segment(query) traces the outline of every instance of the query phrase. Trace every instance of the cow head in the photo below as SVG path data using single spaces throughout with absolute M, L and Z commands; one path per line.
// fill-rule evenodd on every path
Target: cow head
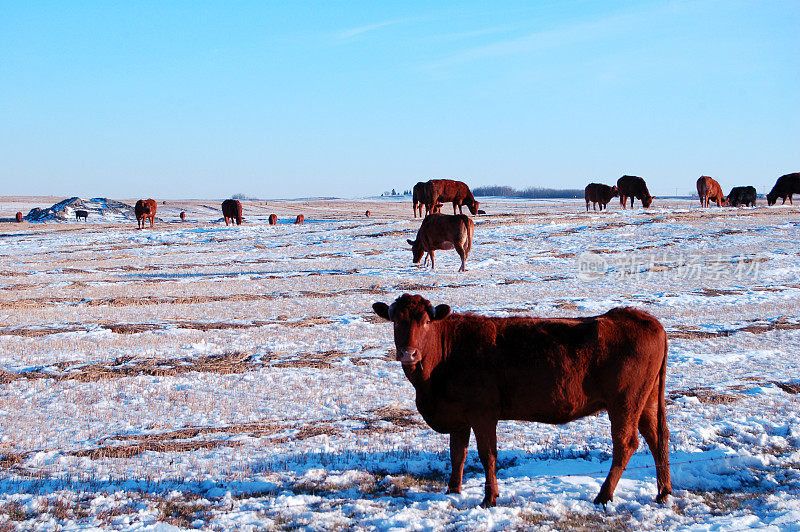
M 393 323 L 397 359 L 405 368 L 412 369 L 424 359 L 423 349 L 425 345 L 430 323 L 443 319 L 450 313 L 450 307 L 446 305 L 439 305 L 434 308 L 429 301 L 418 295 L 404 294 L 390 305 L 380 302 L 375 302 L 372 306 L 377 315 Z
M 413 263 L 417 264 L 420 262 L 425 251 L 418 237 L 418 239 L 413 241 L 409 239 L 406 240 L 412 247 Z
M 767 194 L 767 201 L 769 206 L 771 206 L 775 204 L 777 200 L 778 196 L 778 194 L 771 191 L 771 192 Z
M 480 202 L 476 201 L 475 200 L 472 204 L 468 204 L 467 206 L 472 215 L 477 215 L 479 212 L 479 206 Z
M 642 200 L 643 207 L 646 208 L 650 207 L 654 198 L 653 196 L 647 195 Z
M 611 193 L 611 197 L 614 197 L 619 196 L 619 190 L 617 186 L 615 185 L 613 186 L 612 186 L 610 191 Z

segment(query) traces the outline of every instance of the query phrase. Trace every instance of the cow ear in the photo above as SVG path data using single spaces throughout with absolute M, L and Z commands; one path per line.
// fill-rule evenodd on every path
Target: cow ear
M 382 302 L 377 302 L 372 305 L 373 310 L 378 316 L 387 320 L 391 321 L 389 310 L 389 306 Z
M 416 242 L 409 239 L 407 239 L 407 242 L 411 245 L 413 246 L 414 244 Z
M 450 305 L 442 304 L 435 307 L 434 312 L 434 316 L 433 314 L 432 320 L 440 320 L 444 318 L 449 314 L 451 310 Z

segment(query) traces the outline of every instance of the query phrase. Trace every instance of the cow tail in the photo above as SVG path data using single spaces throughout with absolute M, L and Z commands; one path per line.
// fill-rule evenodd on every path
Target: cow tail
M 466 244 L 465 248 L 465 252 L 467 255 L 470 253 L 474 231 L 474 224 L 470 218 L 465 215 L 461 215 L 464 216 L 464 222 L 466 226 L 468 238 Z
M 665 455 L 667 461 L 668 457 L 667 451 L 669 443 L 668 441 L 669 435 L 667 428 L 666 417 L 666 403 L 665 394 L 667 366 L 668 348 L 668 341 L 666 333 L 664 335 L 664 351 L 659 378 L 659 391 L 657 415 L 658 431 L 658 439 Z

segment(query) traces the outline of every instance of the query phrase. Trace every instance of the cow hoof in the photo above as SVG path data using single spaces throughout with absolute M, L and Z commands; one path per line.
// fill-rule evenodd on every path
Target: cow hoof
M 459 494 L 461 493 L 461 489 L 460 487 L 456 488 L 450 488 L 450 487 L 446 490 L 446 494 Z
M 491 498 L 485 497 L 480 506 L 482 508 L 487 508 L 496 507 L 496 500 L 495 498 Z
M 608 502 L 613 500 L 613 497 L 611 496 L 606 495 L 601 492 L 595 499 L 594 502 L 595 505 L 602 505 L 605 510 L 606 505 Z
M 671 493 L 671 491 L 665 490 L 656 497 L 655 502 L 659 504 L 663 504 L 666 503 Z

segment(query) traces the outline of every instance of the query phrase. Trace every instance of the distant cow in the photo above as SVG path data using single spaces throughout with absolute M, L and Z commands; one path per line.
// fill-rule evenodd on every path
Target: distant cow
M 16 222 L 21 223 L 23 220 L 23 216 L 22 212 L 17 212 L 15 216 L 15 218 Z
M 426 182 L 419 182 L 414 185 L 412 192 L 412 206 L 415 219 L 419 210 L 419 217 L 422 217 L 422 210 L 424 206 L 427 207 L 430 203 L 428 197 L 430 188 Z
M 741 186 L 732 188 L 730 193 L 727 198 L 727 201 L 730 206 L 737 207 L 742 205 L 755 207 L 756 203 L 757 193 L 755 187 L 751 186 Z
M 479 202 L 474 197 L 468 186 L 464 182 L 447 179 L 436 179 L 428 181 L 430 189 L 429 196 L 426 198 L 431 209 L 439 202 L 445 203 L 452 202 L 454 213 L 455 215 L 457 206 L 459 213 L 463 213 L 462 207 L 466 205 L 471 213 L 474 215 L 478 214 Z
M 76 210 L 75 213 L 76 217 L 76 221 L 78 221 L 83 218 L 84 222 L 88 220 L 88 211 L 84 210 Z
M 589 204 L 592 203 L 593 210 L 597 211 L 597 205 L 599 204 L 600 210 L 607 209 L 607 205 L 611 199 L 619 194 L 617 186 L 610 186 L 598 183 L 591 183 L 585 187 L 586 210 L 588 213 Z
M 372 215 L 371 214 L 370 210 L 367 210 L 365 213 L 365 217 L 368 218 Z
M 235 199 L 228 199 L 223 201 L 221 206 L 226 226 L 235 221 L 236 225 L 241 225 L 242 221 L 242 206 L 240 201 Z
M 718 207 L 727 206 L 727 200 L 718 182 L 709 176 L 701 176 L 696 183 L 698 195 L 701 202 L 701 207 L 709 208 L 710 201 L 714 201 Z
M 657 502 L 664 502 L 672 491 L 669 464 L 669 436 L 665 408 L 665 387 L 667 352 L 667 335 L 659 321 L 648 313 L 630 308 L 616 308 L 596 317 L 549 319 L 522 317 L 484 317 L 471 314 L 452 314 L 448 305 L 433 306 L 421 296 L 404 294 L 390 305 L 379 302 L 372 305 L 376 315 L 393 322 L 396 357 L 416 391 L 416 406 L 432 430 L 450 435 L 451 473 L 447 493 L 459 493 L 471 430 L 475 435 L 479 457 L 486 473 L 484 507 L 494 507 L 499 493 L 496 478 L 497 444 L 496 427 L 499 420 L 521 420 L 559 425 L 606 410 L 610 420 L 613 449 L 611 469 L 594 502 L 603 505 L 612 500 L 619 479 L 639 443 L 637 431 L 644 437 L 656 462 Z
M 419 263 L 424 253 L 428 253 L 431 260 L 431 267 L 435 269 L 434 256 L 434 250 L 444 250 L 455 249 L 462 261 L 459 271 L 466 271 L 465 263 L 471 248 L 474 231 L 474 224 L 468 216 L 463 214 L 455 215 L 431 214 L 425 217 L 419 229 L 415 241 L 407 240 L 412 247 L 413 263 Z
M 296 225 L 303 224 L 304 220 L 305 219 L 303 214 L 299 214 L 296 218 L 295 223 Z
M 772 189 L 767 195 L 768 206 L 774 205 L 779 197 L 783 199 L 782 204 L 785 204 L 786 199 L 789 199 L 790 204 L 793 204 L 792 200 L 792 196 L 795 192 L 800 194 L 800 173 L 793 173 L 780 176 Z
M 268 216 L 268 221 L 270 225 L 276 225 L 278 219 L 276 214 L 272 214 Z
M 617 186 L 620 197 L 620 202 L 623 208 L 626 208 L 627 197 L 631 198 L 631 209 L 634 205 L 634 198 L 639 198 L 645 208 L 649 207 L 652 203 L 653 198 L 650 194 L 648 190 L 644 179 L 637 176 L 624 175 L 618 179 Z
M 137 221 L 137 227 L 142 230 L 145 226 L 145 220 L 148 218 L 152 229 L 154 223 L 154 219 L 157 211 L 157 204 L 155 200 L 151 199 L 147 199 L 145 200 L 141 199 L 136 202 L 134 209 Z
M 187 214 L 183 211 L 182 211 L 179 216 L 181 220 L 181 221 L 185 221 L 186 215 Z

